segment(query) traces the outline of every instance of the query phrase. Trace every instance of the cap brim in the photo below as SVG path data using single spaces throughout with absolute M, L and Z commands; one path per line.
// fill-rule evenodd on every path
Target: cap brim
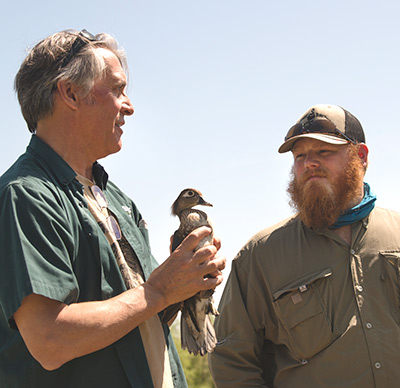
M 350 142 L 345 139 L 343 139 L 336 136 L 328 135 L 330 134 L 312 133 L 303 133 L 305 134 L 298 135 L 291 138 L 286 141 L 282 144 L 278 150 L 279 153 L 284 153 L 292 150 L 293 147 L 295 142 L 301 138 L 310 138 L 332 144 L 346 144 Z

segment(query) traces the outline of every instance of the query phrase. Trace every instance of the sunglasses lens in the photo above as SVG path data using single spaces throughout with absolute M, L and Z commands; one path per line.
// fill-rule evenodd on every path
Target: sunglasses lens
M 79 35 L 84 37 L 85 38 L 90 41 L 96 41 L 96 37 L 88 31 L 86 29 L 82 29 L 84 30 L 80 31 Z
M 86 30 L 84 28 L 78 35 L 72 45 L 69 51 L 63 60 L 61 64 L 61 68 L 65 67 L 71 60 L 84 46 L 88 44 L 88 41 L 95 41 L 97 40 L 95 36 Z
M 103 192 L 97 185 L 94 185 L 90 187 L 93 195 L 101 211 L 103 209 L 108 209 L 108 205 L 107 200 L 104 193 Z M 112 231 L 116 239 L 119 240 L 122 238 L 122 234 L 119 226 L 118 223 L 114 217 L 110 215 L 110 216 L 107 217 L 107 221 L 108 225 L 110 231 Z
M 93 195 L 96 200 L 98 204 L 101 209 L 106 208 L 107 208 L 108 204 L 107 205 L 107 200 L 104 194 L 100 188 L 98 186 L 94 185 L 90 187 L 91 188 Z
M 116 239 L 119 240 L 121 239 L 122 235 L 120 228 L 117 222 L 113 216 L 110 216 L 107 221 L 109 226 L 110 230 L 112 230 L 114 234 Z

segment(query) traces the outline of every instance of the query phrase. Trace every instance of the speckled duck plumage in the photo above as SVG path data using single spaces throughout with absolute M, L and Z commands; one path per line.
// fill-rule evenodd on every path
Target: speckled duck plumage
M 187 349 L 190 353 L 204 355 L 207 353 L 212 352 L 216 344 L 216 337 L 214 329 L 209 316 L 210 313 L 218 316 L 218 312 L 214 306 L 212 296 L 214 290 L 208 290 L 199 293 L 188 299 L 180 303 L 170 306 L 163 311 L 162 320 L 165 323 L 169 322 L 181 309 L 181 345 L 183 349 Z M 180 220 L 180 225 L 174 234 L 172 245 L 172 252 L 180 245 L 187 235 L 199 227 L 204 226 L 213 227 L 207 214 L 203 211 L 192 208 L 197 205 L 213 206 L 204 200 L 200 191 L 188 188 L 182 191 L 172 206 L 172 214 L 178 216 Z M 195 250 L 212 243 L 213 239 L 213 232 L 201 240 Z

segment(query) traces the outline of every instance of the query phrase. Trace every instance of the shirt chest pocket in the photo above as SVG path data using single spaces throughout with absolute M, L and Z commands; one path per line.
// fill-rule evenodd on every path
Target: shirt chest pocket
M 299 361 L 306 360 L 325 348 L 333 341 L 332 327 L 327 315 L 325 306 L 321 297 L 321 292 L 325 294 L 328 290 L 325 288 L 329 287 L 328 279 L 332 274 L 331 268 L 327 268 L 320 271 L 305 275 L 293 281 L 288 285 L 275 291 L 273 295 L 274 299 L 274 305 L 281 327 L 277 341 L 287 346 L 293 357 Z
M 400 324 L 400 252 L 380 252 L 381 264 L 382 271 L 381 275 L 381 279 L 387 292 L 388 298 L 390 304 L 391 314 L 398 324 Z

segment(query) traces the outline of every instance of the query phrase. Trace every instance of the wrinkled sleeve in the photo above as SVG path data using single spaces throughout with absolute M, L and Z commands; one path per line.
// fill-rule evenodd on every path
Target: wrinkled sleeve
M 0 198 L 0 244 L 2 252 L 0 259 L 0 305 L 12 328 L 13 324 L 12 316 L 20 306 L 24 297 L 32 293 L 38 294 L 68 304 L 76 300 L 79 293 L 78 285 L 73 270 L 74 244 L 71 228 L 62 204 L 56 195 L 56 191 L 46 187 L 46 185 L 33 182 L 12 184 L 3 189 Z
M 252 287 L 251 283 L 248 279 L 248 273 L 242 269 L 239 256 L 233 261 L 231 271 L 219 307 L 220 315 L 216 318 L 215 325 L 218 341 L 216 349 L 209 356 L 209 367 L 217 388 L 273 387 L 266 380 L 273 374 L 273 363 L 269 363 L 264 336 L 263 309 L 260 303 L 260 298 Z

